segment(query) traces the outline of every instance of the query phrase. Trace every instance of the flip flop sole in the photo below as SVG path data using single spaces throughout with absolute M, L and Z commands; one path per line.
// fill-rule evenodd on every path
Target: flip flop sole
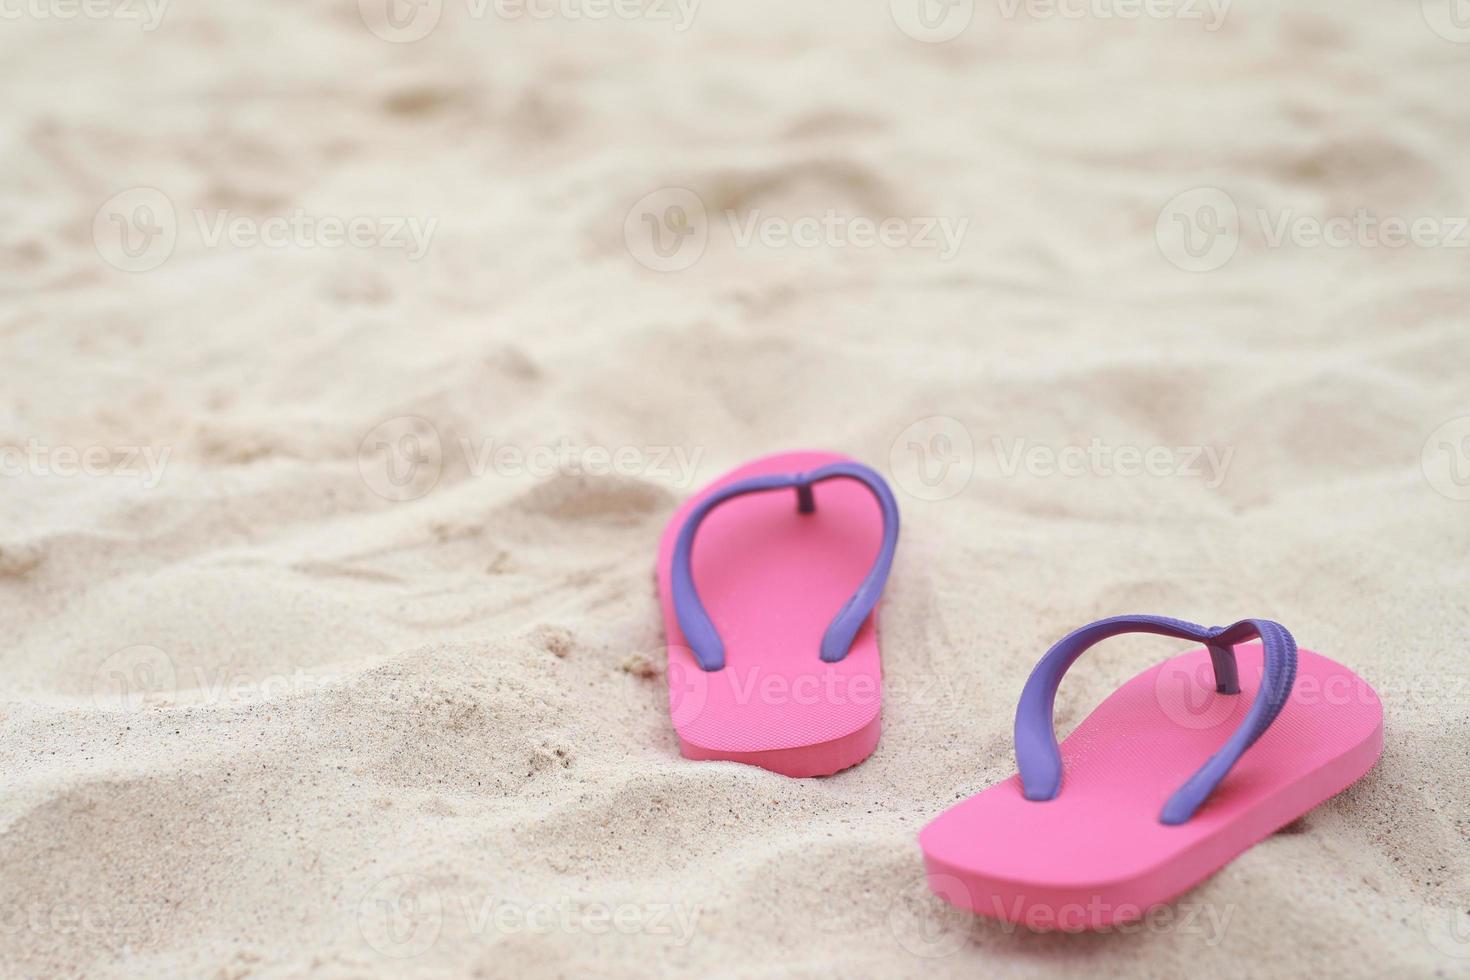
M 1045 802 L 1026 800 L 1017 775 L 973 796 L 932 820 L 919 835 L 931 888 L 949 902 L 980 914 L 1041 929 L 1093 929 L 1133 920 L 1203 881 L 1239 854 L 1361 778 L 1380 756 L 1383 740 L 1381 701 L 1369 685 L 1347 668 L 1311 651 L 1299 650 L 1296 682 L 1280 714 L 1192 818 L 1173 827 L 1159 822 L 1159 812 L 1170 795 L 1215 752 L 1243 718 L 1260 684 L 1263 662 L 1260 643 L 1235 646 L 1242 693 L 1217 695 L 1211 659 L 1203 647 L 1163 662 L 1125 684 L 1100 704 L 1060 746 L 1065 774 L 1059 795 Z
M 827 775 L 859 763 L 874 751 L 879 738 L 882 688 L 875 610 L 863 624 L 842 661 L 827 664 L 818 655 L 824 632 L 871 568 L 883 542 L 883 515 L 870 490 L 853 480 L 831 480 L 817 487 L 815 513 L 799 514 L 795 491 L 752 494 L 729 500 L 709 513 L 699 530 L 690 561 L 694 582 L 725 647 L 725 667 L 715 671 L 702 671 L 687 644 L 675 613 L 670 577 L 675 540 L 689 513 L 704 499 L 722 487 L 754 476 L 802 472 L 850 458 L 828 453 L 804 452 L 765 456 L 726 474 L 684 503 L 668 522 L 659 547 L 658 581 L 666 633 L 670 713 L 683 755 L 691 759 L 736 761 L 799 777 Z

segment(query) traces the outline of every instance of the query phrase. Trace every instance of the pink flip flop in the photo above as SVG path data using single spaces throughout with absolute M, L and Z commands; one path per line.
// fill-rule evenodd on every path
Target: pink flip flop
M 878 744 L 881 702 L 881 669 L 874 611 L 890 569 L 898 533 L 898 509 L 889 487 L 877 472 L 844 456 L 809 452 L 765 456 L 727 474 L 688 500 L 672 517 L 661 539 L 658 578 L 667 638 L 670 712 L 684 757 L 700 760 L 731 760 L 798 777 L 832 774 L 864 760 Z
M 931 888 L 954 905 L 1037 929 L 1090 930 L 1133 920 L 1198 884 L 1245 850 L 1366 775 L 1382 751 L 1382 707 L 1376 692 L 1348 669 L 1309 650 L 1298 651 L 1291 634 L 1274 622 L 1254 619 L 1215 629 L 1160 617 L 1128 616 L 1099 621 L 1070 634 L 1049 651 L 1027 680 L 1016 715 L 1015 737 L 1019 774 L 961 802 L 931 821 L 919 834 Z M 1153 633 L 1207 644 L 1145 671 L 1106 698 L 1058 748 L 1051 724 L 1055 694 L 1063 674 L 1086 649 L 1104 639 L 1127 632 Z

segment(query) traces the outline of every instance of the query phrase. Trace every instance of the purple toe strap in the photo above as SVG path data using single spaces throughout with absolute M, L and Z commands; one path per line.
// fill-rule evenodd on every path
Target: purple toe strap
M 715 671 L 724 667 L 724 646 L 697 593 L 692 577 L 691 560 L 693 540 L 702 521 L 718 505 L 741 495 L 785 489 L 796 489 L 799 513 L 810 514 L 817 509 L 812 485 L 831 479 L 844 478 L 860 481 L 871 491 L 881 507 L 883 523 L 882 545 L 872 568 L 829 625 L 820 643 L 820 660 L 837 663 L 846 656 L 854 638 L 881 595 L 893 559 L 899 527 L 898 507 L 889 487 L 877 471 L 856 462 L 838 462 L 803 473 L 756 476 L 727 485 L 700 502 L 689 515 L 680 530 L 673 553 L 671 580 L 673 603 L 682 632 L 702 670 Z
M 1233 646 L 1259 636 L 1264 650 L 1264 666 L 1261 684 L 1244 720 L 1219 750 L 1169 798 L 1160 814 L 1160 821 L 1171 826 L 1188 821 L 1249 747 L 1258 739 L 1280 713 L 1294 684 L 1297 664 L 1297 646 L 1291 634 L 1279 624 L 1268 620 L 1243 620 L 1227 627 L 1206 627 L 1165 617 L 1136 615 L 1107 618 L 1076 630 L 1053 646 L 1034 669 L 1024 688 L 1016 714 L 1015 735 L 1016 756 L 1024 793 L 1028 800 L 1043 801 L 1055 798 L 1062 787 L 1062 765 L 1053 727 L 1054 697 L 1064 674 L 1083 652 L 1100 641 L 1124 633 L 1149 633 L 1206 643 L 1213 663 L 1218 693 L 1239 694 L 1239 690 Z

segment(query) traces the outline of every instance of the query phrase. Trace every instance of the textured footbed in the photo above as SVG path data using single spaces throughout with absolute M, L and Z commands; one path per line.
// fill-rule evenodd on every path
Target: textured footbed
M 1201 647 L 1152 667 L 1110 695 L 1060 746 L 1065 774 L 1059 795 L 1048 802 L 1026 801 L 1017 775 L 946 810 L 923 829 L 919 837 L 932 889 L 948 901 L 981 914 L 1042 929 L 1095 928 L 1136 919 L 1202 881 L 1246 849 L 1358 780 L 1372 767 L 1382 749 L 1382 706 L 1374 690 L 1347 668 L 1311 651 L 1300 650 L 1296 682 L 1280 715 L 1188 822 L 1173 827 L 1158 822 L 1163 803 L 1225 740 L 1242 719 L 1259 685 L 1263 667 L 1260 644 L 1236 646 L 1242 694 L 1217 695 L 1209 653 Z
M 874 611 L 864 623 L 844 660 L 828 664 L 819 659 L 820 642 L 829 623 L 859 585 L 877 557 L 882 541 L 882 513 L 870 490 L 854 480 L 830 480 L 814 486 L 816 512 L 799 514 L 795 489 L 745 495 L 722 503 L 705 518 L 694 540 L 691 565 L 695 587 L 724 644 L 726 659 L 723 670 L 701 671 L 680 630 L 671 597 L 670 570 L 675 540 L 690 511 L 715 489 L 752 476 L 805 471 L 850 458 L 828 453 L 804 452 L 766 456 L 724 475 L 684 503 L 671 518 L 661 540 L 657 573 L 667 639 L 670 713 L 684 757 L 739 761 L 793 776 L 828 775 L 864 760 L 878 745 L 881 707 L 881 672 Z

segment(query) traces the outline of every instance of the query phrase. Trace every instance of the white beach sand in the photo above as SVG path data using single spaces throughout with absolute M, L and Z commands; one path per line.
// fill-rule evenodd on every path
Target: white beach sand
M 1089 6 L 934 5 L 927 28 L 908 4 L 664 3 L 642 18 L 434 0 L 390 23 L 374 0 L 86 8 L 29 0 L 5 8 L 0 141 L 0 465 L 0 977 L 729 976 L 1470 976 L 1470 854 L 1467 850 L 1470 538 L 1469 240 L 1470 51 L 1444 4 L 1235 3 L 1218 24 L 1207 4 Z M 1267 616 L 1373 683 L 1386 704 L 1386 750 L 1374 772 L 1137 928 L 1103 935 L 1034 934 L 952 912 L 925 892 L 916 833 L 930 816 L 1013 772 L 1010 721 L 1023 678 L 1049 645 L 1077 624 L 1131 611 L 1213 623 Z M 887 682 L 882 744 L 866 763 L 829 779 L 797 781 L 739 765 L 682 761 L 668 717 L 653 566 L 658 533 L 679 499 L 749 457 L 793 447 L 847 451 L 892 475 L 905 524 L 880 621 Z M 1057 707 L 1063 733 L 1118 684 L 1185 644 L 1116 640 L 1069 674 Z

